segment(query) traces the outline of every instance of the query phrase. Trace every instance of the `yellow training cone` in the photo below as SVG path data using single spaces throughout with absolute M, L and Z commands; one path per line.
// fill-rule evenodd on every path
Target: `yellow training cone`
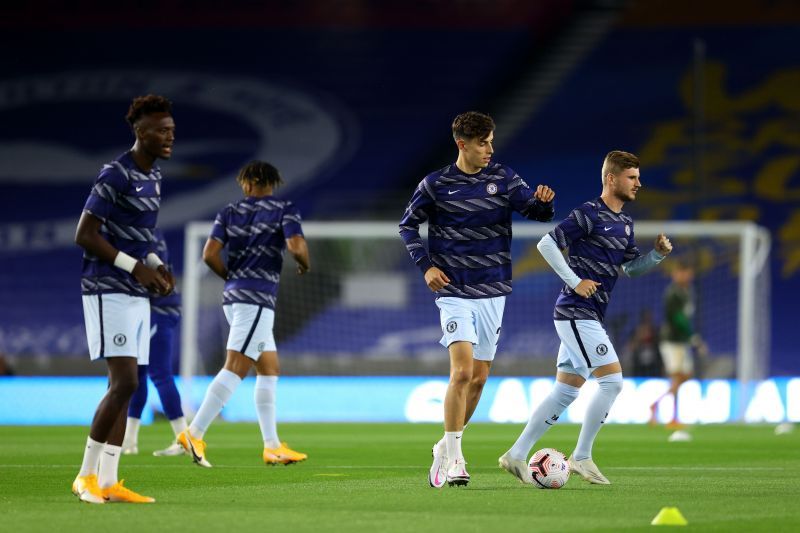
M 684 526 L 689 524 L 677 507 L 663 507 L 652 521 L 650 525 L 663 525 Z

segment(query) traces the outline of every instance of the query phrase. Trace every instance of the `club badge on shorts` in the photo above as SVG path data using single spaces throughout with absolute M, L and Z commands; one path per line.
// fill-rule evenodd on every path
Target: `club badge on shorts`
M 457 323 L 454 321 L 452 321 L 447 323 L 446 328 L 447 332 L 452 334 L 453 333 L 457 330 Z

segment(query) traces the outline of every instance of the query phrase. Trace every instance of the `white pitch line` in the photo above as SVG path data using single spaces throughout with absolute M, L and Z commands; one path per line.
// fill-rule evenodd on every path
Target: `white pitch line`
M 786 469 L 782 467 L 712 467 L 690 466 L 657 466 L 623 467 L 604 466 L 604 470 L 652 471 L 781 471 Z M 428 465 L 319 465 L 321 466 L 307 464 L 305 465 L 289 465 L 290 468 L 294 467 L 307 469 L 354 470 L 397 470 L 401 469 L 418 470 L 426 470 Z M 47 469 L 56 468 L 79 468 L 79 464 L 39 464 L 35 465 L 23 464 L 0 464 L 0 469 L 7 468 Z M 123 464 L 123 468 L 179 468 L 183 469 L 195 466 L 191 463 L 178 465 L 174 464 L 165 464 L 161 465 L 151 464 L 139 465 Z M 213 466 L 215 469 L 265 469 L 265 465 L 240 465 L 236 466 L 228 465 Z M 473 470 L 489 471 L 498 469 L 495 467 L 477 467 Z

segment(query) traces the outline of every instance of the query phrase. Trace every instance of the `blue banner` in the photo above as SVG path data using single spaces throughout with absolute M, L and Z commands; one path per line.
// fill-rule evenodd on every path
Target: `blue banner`
M 284 377 L 279 380 L 277 400 L 279 422 L 441 422 L 447 382 L 444 378 L 422 377 Z M 730 380 L 690 380 L 679 390 L 678 419 L 687 424 L 720 423 L 738 421 L 760 423 L 800 422 L 800 377 L 770 379 L 746 385 Z M 107 389 L 107 379 L 102 377 L 0 377 L 0 425 L 89 425 L 97 405 Z M 525 423 L 530 413 L 549 392 L 554 378 L 496 378 L 489 378 L 472 422 Z M 664 379 L 628 378 L 607 420 L 613 423 L 647 423 L 651 414 L 650 406 L 659 398 L 657 413 L 659 422 L 671 421 L 673 412 L 672 396 L 665 395 L 670 383 Z M 244 380 L 222 412 L 222 419 L 234 422 L 256 422 L 256 415 L 253 402 L 254 377 Z M 188 412 L 193 412 L 200 405 L 211 378 L 203 375 L 185 383 L 177 381 Z M 588 402 L 597 386 L 595 380 L 584 384 L 579 397 L 561 418 L 562 422 L 581 423 Z M 155 388 L 150 383 L 149 400 L 142 417 L 143 424 L 151 423 L 155 415 L 163 413 Z

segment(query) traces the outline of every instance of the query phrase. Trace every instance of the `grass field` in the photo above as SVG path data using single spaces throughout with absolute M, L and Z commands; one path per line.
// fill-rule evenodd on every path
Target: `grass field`
M 188 457 L 154 458 L 149 452 L 166 444 L 170 434 L 169 425 L 160 423 L 141 429 L 140 455 L 122 458 L 120 472 L 129 487 L 158 499 L 155 505 L 108 504 L 99 506 L 79 503 L 69 488 L 79 468 L 87 427 L 0 427 L 0 531 L 168 531 L 172 532 L 315 531 L 611 531 L 645 529 L 663 506 L 677 506 L 689 522 L 689 528 L 710 531 L 800 531 L 800 431 L 775 437 L 772 426 L 713 425 L 692 428 L 693 442 L 667 443 L 667 429 L 611 424 L 602 430 L 594 449 L 594 458 L 613 485 L 593 486 L 574 476 L 562 490 L 540 490 L 523 485 L 496 466 L 498 458 L 516 438 L 521 426 L 476 424 L 469 427 L 464 438 L 464 450 L 472 480 L 468 487 L 433 489 L 426 484 L 431 446 L 440 434 L 440 426 L 405 424 L 281 424 L 281 437 L 310 456 L 307 462 L 287 467 L 264 467 L 260 458 L 260 434 L 256 424 L 215 424 L 207 436 L 212 470 L 195 467 Z M 569 454 L 577 437 L 578 426 L 555 426 L 536 447 L 555 447 Z

